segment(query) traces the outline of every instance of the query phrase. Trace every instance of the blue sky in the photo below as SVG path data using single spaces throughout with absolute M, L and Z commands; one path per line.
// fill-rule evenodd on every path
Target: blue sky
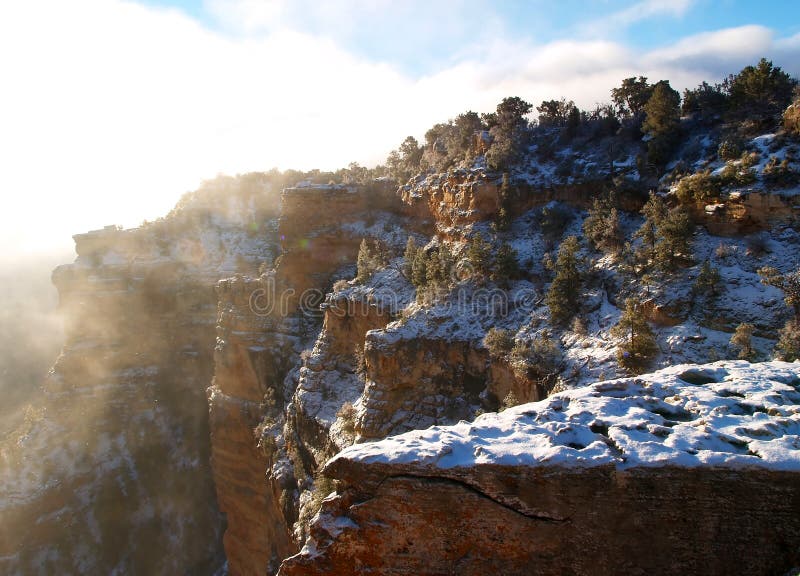
M 751 2 L 727 0 L 552 1 L 536 0 L 212 0 L 27 0 L 0 3 L 0 159 L 0 187 L 5 203 L 0 215 L 0 261 L 7 250 L 34 251 L 53 241 L 69 248 L 71 234 L 109 224 L 132 226 L 167 213 L 181 195 L 213 176 L 279 168 L 336 169 L 354 161 L 369 167 L 378 163 L 409 134 L 422 139 L 428 127 L 468 110 L 488 113 L 506 96 L 519 96 L 534 104 L 564 96 L 585 109 L 609 100 L 609 91 L 627 77 L 641 74 L 653 81 L 668 79 L 677 90 L 721 79 L 764 56 L 794 75 L 800 74 L 800 2 Z
M 292 2 L 284 5 L 281 16 L 271 23 L 255 29 L 255 33 L 265 33 L 279 26 L 318 36 L 328 37 L 344 48 L 372 60 L 388 62 L 411 74 L 430 74 L 478 51 L 482 40 L 501 35 L 510 41 L 541 44 L 562 40 L 608 39 L 625 44 L 635 49 L 648 50 L 674 43 L 685 37 L 705 32 L 756 24 L 770 29 L 779 37 L 790 37 L 800 33 L 800 2 L 781 0 L 759 2 L 739 0 L 680 0 L 651 2 L 612 0 L 511 0 L 489 1 L 455 0 L 421 3 L 411 1 L 387 3 L 346 1 L 335 9 L 349 24 L 342 27 L 339 21 L 332 25 L 327 10 L 321 14 L 312 7 L 321 3 Z M 211 29 L 236 35 L 243 31 L 228 28 L 219 16 L 223 2 L 183 0 L 140 0 L 145 5 L 180 10 Z M 285 4 L 268 0 L 258 0 L 250 4 Z M 629 17 L 613 23 L 614 16 L 627 13 Z M 653 16 L 646 13 L 648 3 Z

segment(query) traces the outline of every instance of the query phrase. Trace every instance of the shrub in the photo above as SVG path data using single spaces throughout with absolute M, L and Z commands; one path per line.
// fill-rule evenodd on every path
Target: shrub
M 718 200 L 720 193 L 720 184 L 718 180 L 711 175 L 710 171 L 706 170 L 683 178 L 679 181 L 676 191 L 677 198 L 681 204 L 691 204 L 697 202 L 708 202 Z
M 618 253 L 624 244 L 624 236 L 622 231 L 618 212 L 610 198 L 595 199 L 587 217 L 583 224 L 584 235 L 592 246 L 605 252 Z
M 740 323 L 737 327 L 733 335 L 730 340 L 731 345 L 738 349 L 738 359 L 751 360 L 755 357 L 755 352 L 752 345 L 752 338 L 754 330 L 754 326 L 749 323 Z
M 782 360 L 790 362 L 800 359 L 800 323 L 795 319 L 790 319 L 779 333 L 779 339 L 776 348 L 777 357 Z
M 504 242 L 500 247 L 497 252 L 493 269 L 491 276 L 493 280 L 502 286 L 507 286 L 510 279 L 516 278 L 519 273 L 519 269 L 516 252 L 508 243 Z
M 718 147 L 718 154 L 719 158 L 725 161 L 730 161 L 738 159 L 741 155 L 743 150 L 741 139 L 729 137 L 723 140 Z
M 355 420 L 356 412 L 354 406 L 349 402 L 345 402 L 339 409 L 336 414 L 338 419 L 342 420 L 342 430 L 351 437 L 355 434 Z
M 493 327 L 485 334 L 483 341 L 484 346 L 488 349 L 491 358 L 499 358 L 509 354 L 514 346 L 514 337 L 512 331 Z
M 701 294 L 708 297 L 715 297 L 719 295 L 721 284 L 721 279 L 719 269 L 711 265 L 709 260 L 705 260 L 695 281 L 693 289 L 696 294 Z
M 560 246 L 555 266 L 555 276 L 545 299 L 547 305 L 550 310 L 552 320 L 556 324 L 564 324 L 577 312 L 579 305 L 579 295 L 581 280 L 578 266 L 577 253 L 579 249 L 579 244 L 576 236 L 570 236 Z
M 625 304 L 625 308 L 618 323 L 611 330 L 611 335 L 621 341 L 618 347 L 617 358 L 619 365 L 626 370 L 633 373 L 639 373 L 645 369 L 657 352 L 658 348 L 654 334 L 641 312 L 641 304 L 635 298 L 629 298 Z

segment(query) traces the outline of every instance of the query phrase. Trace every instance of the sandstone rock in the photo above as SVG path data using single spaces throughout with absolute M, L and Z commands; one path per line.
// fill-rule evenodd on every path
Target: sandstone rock
M 676 574 L 782 574 L 800 561 L 800 482 L 800 428 L 800 369 L 797 364 L 721 362 L 705 366 L 679 366 L 641 377 L 604 382 L 494 414 L 450 427 L 436 427 L 346 449 L 326 465 L 325 473 L 338 480 L 337 494 L 326 501 L 301 552 L 283 562 L 279 575 L 343 573 L 404 574 Z

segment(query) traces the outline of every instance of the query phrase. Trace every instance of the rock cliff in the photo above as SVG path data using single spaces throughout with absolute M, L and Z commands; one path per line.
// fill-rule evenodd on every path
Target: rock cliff
M 254 270 L 273 253 L 277 198 L 264 183 L 246 186 L 238 179 L 215 181 L 187 198 L 168 217 L 133 230 L 105 229 L 75 236 L 77 261 L 58 268 L 53 275 L 65 324 L 66 343 L 45 385 L 45 403 L 34 412 L 15 445 L 4 448 L 0 465 L 3 522 L 0 540 L 0 573 L 209 573 L 223 562 L 222 527 L 209 466 L 209 431 L 205 390 L 212 376 L 217 300 L 213 287 L 219 277 Z
M 335 480 L 335 491 L 326 498 L 301 552 L 283 563 L 279 575 L 322 574 L 658 574 L 782 574 L 800 562 L 800 482 L 800 369 L 797 364 L 721 362 L 705 366 L 681 365 L 642 377 L 603 382 L 449 427 L 435 427 L 349 448 L 329 461 L 323 472 Z

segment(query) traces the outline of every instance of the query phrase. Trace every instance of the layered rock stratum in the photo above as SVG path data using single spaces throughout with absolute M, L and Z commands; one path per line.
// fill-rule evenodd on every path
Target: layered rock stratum
M 302 551 L 282 564 L 282 576 L 324 574 L 537 574 L 783 574 L 800 560 L 800 364 L 720 362 L 708 365 L 682 365 L 639 377 L 603 382 L 451 426 L 433 427 L 347 448 L 327 463 L 323 473 L 336 480 L 336 490 L 325 499 Z

